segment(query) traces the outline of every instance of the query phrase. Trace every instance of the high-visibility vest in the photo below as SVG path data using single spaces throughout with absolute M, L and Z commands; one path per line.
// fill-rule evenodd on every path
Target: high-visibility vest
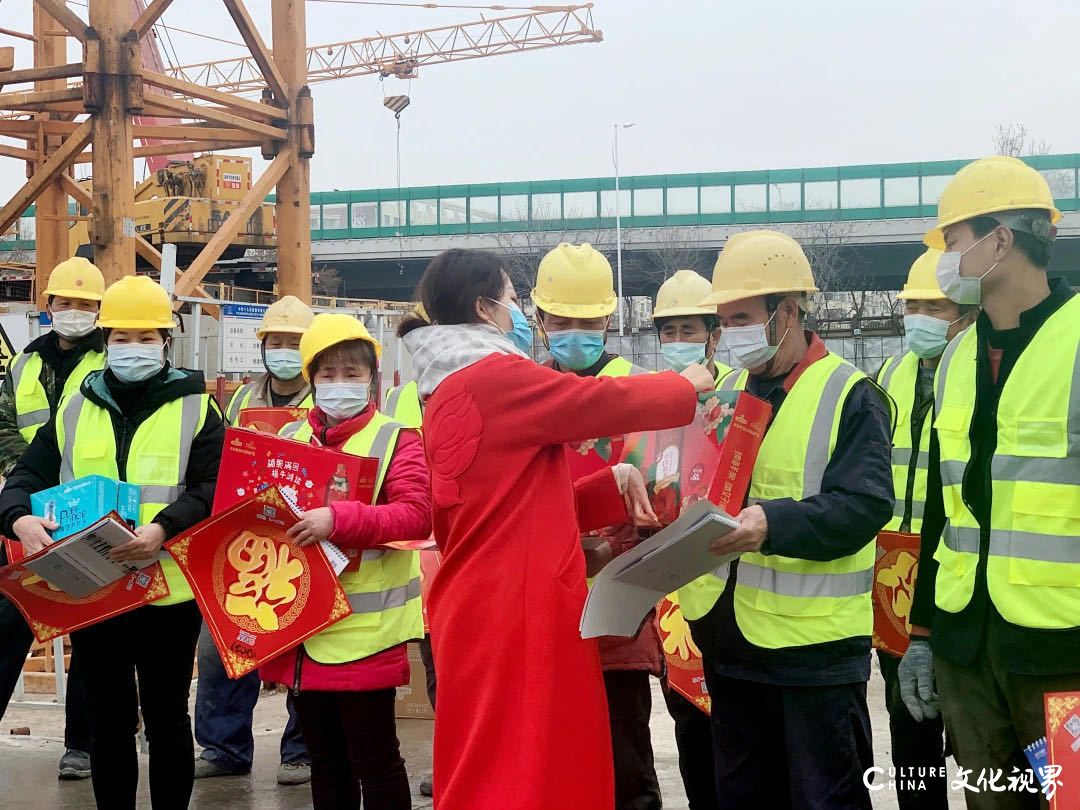
M 260 385 L 260 380 L 254 380 L 238 387 L 229 401 L 225 414 L 229 424 L 235 424 L 241 410 L 247 408 L 256 388 Z M 311 409 L 314 405 L 312 395 L 310 391 L 301 402 L 294 407 Z
M 418 394 L 418 389 L 416 381 L 411 381 L 406 384 L 389 389 L 386 396 L 383 412 L 390 417 L 405 427 L 419 429 L 422 424 L 422 410 Z
M 981 545 L 989 539 L 986 580 L 990 598 L 1006 622 L 1030 628 L 1061 629 L 1080 627 L 1080 297 L 1073 297 L 1047 319 L 1017 360 L 1002 389 L 996 411 L 997 444 L 990 468 L 991 499 L 990 526 L 981 527 L 964 499 L 963 482 L 971 457 L 970 428 L 975 415 L 978 330 L 970 327 L 948 345 L 935 377 L 935 427 L 939 442 L 946 526 L 934 556 L 939 564 L 935 590 L 937 607 L 953 614 L 969 604 L 975 587 Z
M 193 441 L 205 423 L 211 397 L 205 394 L 192 394 L 171 401 L 161 406 L 138 426 L 130 440 L 124 481 L 140 486 L 139 525 L 147 525 L 163 509 L 178 499 L 185 489 L 185 480 Z M 101 475 L 115 480 L 120 478 L 117 462 L 118 449 L 110 412 L 78 392 L 61 402 L 56 423 L 57 445 L 61 450 L 60 483 L 66 483 L 88 475 Z M 153 603 L 160 606 L 191 600 L 193 596 L 187 581 L 167 551 L 161 550 L 160 561 L 170 592 L 168 597 Z
M 871 635 L 873 614 L 871 596 L 875 550 L 875 539 L 870 537 L 860 551 L 836 560 L 824 562 L 746 552 L 738 562 L 734 596 L 735 619 L 744 637 L 755 646 L 771 649 L 811 645 L 847 638 Z M 751 476 L 749 504 L 785 498 L 801 500 L 820 493 L 822 480 L 836 443 L 844 405 L 854 385 L 867 377 L 860 370 L 831 352 L 806 368 L 796 381 L 765 435 Z M 687 619 L 699 619 L 709 612 L 726 586 L 730 566 L 722 566 L 679 591 L 680 604 Z M 741 390 L 743 383 L 734 383 L 733 390 Z
M 315 661 L 326 664 L 338 664 L 362 659 L 410 640 L 422 638 L 424 634 L 421 600 L 419 553 L 412 551 L 379 548 L 363 550 L 359 570 L 340 574 L 340 581 L 352 609 L 351 615 L 304 642 L 305 651 Z M 384 481 L 402 426 L 376 410 L 367 425 L 345 442 L 341 450 L 354 455 L 378 458 L 379 464 L 372 502 L 375 503 Z M 304 422 L 291 437 L 308 442 L 313 434 L 310 423 Z
M 47 393 L 40 379 L 44 361 L 37 352 L 20 352 L 12 359 L 10 370 L 15 400 L 16 424 L 25 442 L 30 443 L 42 425 L 48 421 L 52 413 Z M 66 379 L 63 390 L 57 398 L 57 402 L 77 392 L 86 376 L 92 371 L 103 369 L 106 364 L 105 352 L 87 351 Z
M 893 518 L 884 528 L 889 531 L 903 531 L 919 533 L 922 523 L 926 497 L 928 457 L 933 418 L 928 412 L 924 418 L 917 447 L 913 445 L 912 422 L 920 360 L 913 352 L 887 359 L 878 374 L 877 381 L 896 403 L 896 427 L 893 438 L 892 463 L 895 501 Z M 910 524 L 904 528 L 904 516 L 910 504 Z

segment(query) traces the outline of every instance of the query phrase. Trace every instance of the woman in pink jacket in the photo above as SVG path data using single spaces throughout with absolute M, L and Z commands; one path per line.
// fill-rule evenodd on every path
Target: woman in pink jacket
M 411 798 L 404 762 L 401 758 L 394 717 L 395 688 L 408 683 L 410 674 L 405 642 L 423 637 L 417 553 L 383 548 L 382 543 L 425 539 L 431 535 L 431 504 L 428 472 L 420 437 L 378 412 L 374 406 L 381 346 L 354 317 L 341 314 L 319 314 L 301 340 L 304 376 L 314 385 L 315 404 L 306 422 L 285 427 L 283 434 L 319 445 L 381 460 L 373 504 L 346 500 L 307 512 L 289 534 L 302 546 L 328 539 L 342 548 L 362 550 L 339 577 L 352 605 L 352 615 L 260 668 L 263 680 L 288 684 L 293 690 L 302 732 L 312 757 L 312 796 L 315 809 L 361 808 L 361 792 L 365 810 L 410 810 Z

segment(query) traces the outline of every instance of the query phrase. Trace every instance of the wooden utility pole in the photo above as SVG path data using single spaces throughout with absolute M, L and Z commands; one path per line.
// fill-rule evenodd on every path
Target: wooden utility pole
M 35 211 L 35 235 L 37 272 L 35 293 L 38 307 L 44 310 L 46 303 L 44 293 L 52 269 L 69 256 L 68 213 L 67 195 L 60 179 L 56 178 L 45 186 L 37 201 Z M 44 68 L 66 64 L 66 40 L 62 26 L 41 7 L 35 4 L 33 8 L 34 67 Z M 45 135 L 44 126 L 40 126 L 36 133 L 37 161 L 27 164 L 28 176 L 45 162 L 49 155 L 59 147 L 63 139 L 59 135 Z M 56 91 L 65 89 L 67 81 L 63 78 L 34 81 L 34 91 Z M 54 113 L 42 112 L 34 117 L 40 122 L 54 119 Z
M 312 281 L 310 227 L 310 158 L 314 150 L 311 95 L 307 85 L 305 1 L 301 0 L 272 0 L 273 61 L 280 72 L 287 96 L 290 123 L 288 141 L 278 147 L 288 153 L 289 165 L 277 186 L 276 211 L 278 246 L 277 281 L 279 295 L 294 295 L 307 302 L 311 301 Z
M 92 158 L 93 178 L 93 218 L 90 229 L 96 265 L 102 270 L 107 285 L 135 272 L 133 121 L 130 113 L 142 109 L 141 59 L 137 38 L 131 28 L 127 4 L 113 0 L 91 0 L 89 4 L 89 22 L 98 38 L 88 37 L 86 45 L 86 86 L 84 100 L 94 122 Z

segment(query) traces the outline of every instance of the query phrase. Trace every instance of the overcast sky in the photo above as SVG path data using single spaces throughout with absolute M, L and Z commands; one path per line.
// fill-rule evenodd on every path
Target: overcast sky
M 1080 2 L 1048 0 L 1033 5 L 1007 0 L 905 0 L 888 4 L 853 0 L 779 0 L 751 3 L 693 0 L 597 0 L 594 15 L 605 42 L 424 68 L 415 82 L 363 77 L 314 85 L 317 151 L 312 163 L 312 190 L 383 187 L 395 185 L 394 118 L 382 105 L 383 94 L 409 93 L 413 103 L 402 115 L 402 184 L 415 185 L 584 177 L 611 174 L 611 132 L 613 121 L 636 121 L 619 139 L 623 175 L 818 166 L 977 157 L 992 152 L 993 132 L 999 123 L 1020 122 L 1059 153 L 1080 150 L 1080 95 L 1076 55 L 1080 41 Z M 316 44 L 471 20 L 494 12 L 384 7 L 308 1 L 308 43 Z M 177 0 L 164 17 L 165 24 L 239 41 L 234 25 L 217 0 Z M 183 64 L 238 54 L 242 48 L 173 31 L 170 38 Z M 30 0 L 10 0 L 0 5 L 0 26 L 30 31 Z M 21 162 L 0 159 L 0 184 L 10 192 L 26 177 Z M 269 0 L 248 0 L 248 6 L 269 41 Z M 19 45 L 15 67 L 31 66 L 29 49 Z

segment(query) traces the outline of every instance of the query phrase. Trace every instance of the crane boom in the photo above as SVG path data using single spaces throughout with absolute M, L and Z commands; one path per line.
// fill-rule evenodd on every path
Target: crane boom
M 567 6 L 551 6 L 532 12 L 390 35 L 385 35 L 308 47 L 307 54 L 308 83 L 373 74 L 411 79 L 422 66 L 560 46 L 603 41 L 603 33 L 593 27 L 592 3 Z M 169 73 L 174 77 L 213 89 L 239 94 L 260 91 L 266 84 L 255 59 L 247 56 L 170 68 Z

